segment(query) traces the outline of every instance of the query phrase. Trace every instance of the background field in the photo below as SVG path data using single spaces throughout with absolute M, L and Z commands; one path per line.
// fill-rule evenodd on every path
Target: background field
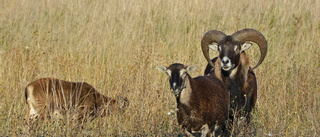
M 200 45 L 201 38 L 208 30 L 215 29 L 231 34 L 238 30 L 246 28 L 253 28 L 259 30 L 267 38 L 269 46 L 267 56 L 262 65 L 255 70 L 258 82 L 258 97 L 253 120 L 251 125 L 256 131 L 256 136 L 320 136 L 320 130 L 320 31 L 320 0 L 286 0 L 282 1 L 272 0 L 197 0 L 193 1 L 185 0 L 97 0 L 93 1 L 85 0 L 72 1 L 60 0 L 0 0 L 0 132 L 0 136 L 23 135 L 53 135 L 105 136 L 116 135 L 126 136 L 139 135 L 155 136 L 176 135 L 180 132 L 175 115 L 168 115 L 167 112 L 175 107 L 175 100 L 169 89 L 169 84 L 166 76 L 154 68 L 159 65 L 168 65 L 177 62 L 189 65 L 197 65 L 198 69 L 190 75 L 195 76 L 202 75 L 207 64 L 201 52 Z M 27 126 L 23 124 L 27 109 L 24 96 L 24 89 L 27 84 L 41 77 L 53 77 L 73 81 L 87 81 L 102 93 L 111 97 L 119 95 L 128 97 L 130 101 L 130 108 L 123 114 L 115 114 L 109 117 L 96 119 L 92 122 L 87 123 L 81 131 L 74 127 L 74 123 L 68 120 L 57 122 L 48 121 L 41 123 L 32 130 Z M 248 50 L 252 66 L 258 61 L 259 55 L 257 45 Z M 211 58 L 218 54 L 211 52 Z

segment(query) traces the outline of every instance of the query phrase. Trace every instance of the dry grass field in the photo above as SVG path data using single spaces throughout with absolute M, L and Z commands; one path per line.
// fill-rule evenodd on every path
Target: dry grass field
M 190 75 L 194 76 L 202 75 L 207 64 L 201 52 L 200 43 L 203 35 L 209 30 L 215 29 L 230 34 L 245 28 L 254 28 L 261 32 L 268 41 L 268 51 L 266 59 L 255 71 L 258 83 L 258 97 L 251 125 L 255 132 L 255 136 L 320 136 L 320 4 L 319 0 L 217 0 L 197 0 L 193 1 L 185 0 L 96 0 L 92 1 L 86 0 L 71 1 L 63 0 L 0 0 L 0 136 L 130 136 L 176 136 L 182 131 L 177 123 L 175 114 L 169 116 L 167 112 L 175 108 L 176 102 L 169 88 L 169 83 L 166 75 L 159 72 L 155 67 L 159 65 L 168 65 L 176 62 L 191 65 L 198 65 L 197 70 Z M 41 77 L 53 77 L 73 81 L 86 81 L 107 96 L 114 97 L 119 95 L 128 97 L 130 101 L 130 106 L 124 114 L 114 114 L 108 117 L 100 117 L 91 122 L 87 122 L 82 129 L 77 128 L 74 122 L 68 119 L 60 121 L 45 120 L 32 127 L 24 124 L 27 112 L 27 107 L 24 95 L 24 89 L 27 84 Z M 254 46 L 247 51 L 252 66 L 259 60 L 258 46 Z M 211 52 L 211 57 L 217 56 L 217 53 Z

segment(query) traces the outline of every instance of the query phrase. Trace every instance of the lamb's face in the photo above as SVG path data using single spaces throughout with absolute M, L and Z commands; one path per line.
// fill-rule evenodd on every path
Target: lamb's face
M 174 94 L 179 94 L 179 93 L 182 89 L 183 87 L 184 89 L 184 82 L 187 75 L 187 70 L 183 67 L 185 66 L 176 65 L 178 66 L 172 67 L 172 65 L 168 67 L 172 69 L 168 69 L 169 71 L 167 73 L 169 77 L 170 86 L 172 91 L 173 91 Z
M 172 91 L 175 95 L 179 95 L 183 88 L 185 88 L 185 81 L 187 77 L 188 73 L 189 72 L 193 71 L 196 67 L 197 66 L 185 66 L 182 64 L 176 63 L 169 66 L 170 67 L 159 66 L 156 68 L 162 72 L 167 74 L 169 79 L 170 87 Z

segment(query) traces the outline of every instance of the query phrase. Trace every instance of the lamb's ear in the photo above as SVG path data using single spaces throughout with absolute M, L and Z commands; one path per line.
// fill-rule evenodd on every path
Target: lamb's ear
M 187 67 L 187 71 L 188 73 L 193 71 L 198 67 L 194 65 L 191 65 Z
M 209 45 L 209 47 L 210 49 L 214 51 L 218 51 L 218 43 L 215 43 L 215 42 Z
M 241 45 L 241 52 L 246 50 L 250 48 L 253 44 L 250 42 L 245 42 L 245 43 Z
M 167 67 L 163 66 L 157 66 L 156 68 L 160 71 L 164 73 L 166 73 L 167 69 Z

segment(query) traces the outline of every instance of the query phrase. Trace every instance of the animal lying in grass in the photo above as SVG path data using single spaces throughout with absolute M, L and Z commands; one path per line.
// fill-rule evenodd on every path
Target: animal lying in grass
M 26 86 L 25 91 L 25 96 L 29 111 L 28 114 L 28 121 L 33 120 L 38 118 L 42 119 L 46 116 L 60 119 L 65 117 L 69 114 L 72 115 L 72 119 L 78 120 L 80 122 L 85 122 L 89 117 L 90 121 L 99 116 L 105 116 L 111 113 L 117 113 L 124 110 L 129 106 L 129 102 L 127 98 L 123 97 L 119 97 L 116 99 L 105 96 L 98 92 L 94 87 L 89 84 L 85 82 L 73 82 L 61 80 L 53 78 L 42 78 L 32 82 Z
M 175 63 L 168 67 L 162 66 L 158 66 L 157 69 L 164 73 L 168 75 L 171 88 L 173 93 L 176 97 L 177 103 L 177 117 L 179 125 L 183 128 L 186 135 L 191 136 L 201 134 L 201 136 L 210 136 L 214 130 L 216 135 L 221 134 L 221 129 L 224 135 L 227 133 L 226 128 L 226 121 L 228 117 L 229 98 L 229 94 L 223 84 L 220 80 L 212 76 L 200 76 L 193 79 L 188 73 L 192 72 L 197 66 L 186 66 L 182 64 Z M 215 126 L 217 126 L 216 131 Z

